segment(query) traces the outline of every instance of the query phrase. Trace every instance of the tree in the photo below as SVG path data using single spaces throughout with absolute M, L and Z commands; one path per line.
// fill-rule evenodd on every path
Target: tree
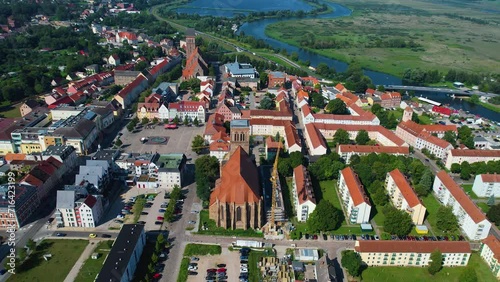
M 216 157 L 210 156 L 202 156 L 195 161 L 195 179 L 197 187 L 197 195 L 201 200 L 206 201 L 209 199 L 210 193 L 210 187 L 214 186 L 215 182 L 219 175 L 219 162 Z
M 151 258 L 151 262 L 154 264 L 155 264 L 157 263 L 159 258 L 158 259 L 158 255 L 157 255 L 154 253 L 153 253 Z
M 267 97 L 262 98 L 261 102 L 260 103 L 260 108 L 263 109 L 272 110 L 270 109 L 275 109 L 275 102 L 270 98 L 266 96 Z
M 189 123 L 189 121 L 187 115 L 184 116 L 183 125 L 187 126 Z
M 200 124 L 200 123 L 197 117 L 195 117 L 194 121 L 193 119 L 193 123 L 197 128 Z
M 311 95 L 310 94 L 312 100 L 311 105 L 314 107 L 322 109 L 323 108 L 325 104 L 325 100 L 323 96 L 320 94 L 316 92 L 312 92 Z
M 149 119 L 147 117 L 143 117 L 145 118 L 142 118 L 141 123 L 143 125 L 147 124 L 148 122 L 149 124 Z
M 462 141 L 468 138 L 468 137 L 472 136 L 472 131 L 467 125 L 463 125 L 457 129 L 458 135 L 458 139 Z
M 475 145 L 474 147 L 474 141 L 472 136 L 467 137 L 462 143 L 466 146 L 466 147 L 470 149 L 474 149 Z
M 430 258 L 431 262 L 429 264 L 428 270 L 431 275 L 434 275 L 439 272 L 442 268 L 442 255 L 440 251 L 439 250 L 435 250 L 435 251 L 431 253 Z
M 156 116 L 154 119 L 153 117 L 152 123 L 156 124 L 160 121 L 159 120 Z
M 260 72 L 259 74 L 260 82 L 260 86 L 261 88 L 265 88 L 267 86 L 268 82 L 268 73 L 264 71 L 265 72 Z
M 321 200 L 309 217 L 307 221 L 307 224 L 310 230 L 315 233 L 322 231 L 330 231 L 338 228 L 344 219 L 342 211 L 334 207 L 330 202 L 326 200 Z
M 37 244 L 36 243 L 33 239 L 29 239 L 26 244 L 26 247 L 31 251 L 35 250 Z
M 205 146 L 205 142 L 204 138 L 200 135 L 196 135 L 193 140 L 192 143 L 192 149 L 195 153 L 199 155 L 203 150 Z
M 347 144 L 350 143 L 349 134 L 346 130 L 342 129 L 338 129 L 335 133 L 334 136 L 333 141 L 335 145 L 343 144 Z
M 178 116 L 176 115 L 172 121 L 174 125 L 175 124 L 178 125 L 180 121 Z
M 424 173 L 422 175 L 420 179 L 419 183 L 424 189 L 428 191 L 432 188 L 433 182 L 433 177 L 432 172 L 428 169 L 426 169 Z
M 18 248 L 16 248 L 16 254 L 19 260 L 19 261 L 23 262 L 26 258 L 27 256 L 27 252 L 26 248 L 22 247 Z
M 280 158 L 278 162 L 278 170 L 279 174 L 280 174 L 287 177 L 292 175 L 293 170 L 292 169 L 289 158 Z
M 306 165 L 307 160 L 301 152 L 293 152 L 289 154 L 290 165 L 292 169 L 302 164 L 302 165 Z
M 451 144 L 455 147 L 456 146 L 456 142 L 457 136 L 454 131 L 446 131 L 443 137 L 443 139 Z
M 115 140 L 115 145 L 119 147 L 123 144 L 123 143 L 120 138 L 117 138 L 116 142 Z
M 384 231 L 394 235 L 401 236 L 408 235 L 411 231 L 413 224 L 411 217 L 408 213 L 393 208 L 385 215 L 384 226 Z
M 478 282 L 478 279 L 477 274 L 474 268 L 469 266 L 465 268 L 459 277 L 459 282 Z
M 436 224 L 437 228 L 444 232 L 452 232 L 458 229 L 458 221 L 456 217 L 453 213 L 451 207 L 444 206 L 440 206 L 437 212 L 438 216 Z
M 349 113 L 345 104 L 341 99 L 337 98 L 335 99 L 330 101 L 327 105 L 326 109 L 329 113 L 333 114 L 344 115 L 350 114 Z
M 456 163 L 453 163 L 451 166 L 451 172 L 454 173 L 460 173 L 461 169 L 461 168 L 460 164 Z
M 383 109 L 381 105 L 379 104 L 373 104 L 371 108 L 371 112 L 375 114 L 377 114 L 383 111 Z
M 383 206 L 387 204 L 389 199 L 387 195 L 383 189 L 377 189 L 372 195 L 371 193 L 371 197 L 374 203 L 378 206 Z
M 471 96 L 469 100 L 470 102 L 475 104 L 479 104 L 480 102 L 479 96 L 475 94 L 471 95 Z
M 132 132 L 134 130 L 135 126 L 131 121 L 127 126 L 127 130 L 130 132 Z
M 300 240 L 302 236 L 302 233 L 299 231 L 295 229 L 295 230 L 292 231 L 290 235 L 290 238 L 293 240 Z
M 460 178 L 464 180 L 467 180 L 471 178 L 471 175 L 470 166 L 465 166 L 464 168 L 463 163 L 461 169 L 460 174 Z
M 418 184 L 414 186 L 414 189 L 418 196 L 420 197 L 424 197 L 428 195 L 430 191 L 420 184 Z
M 495 205 L 495 196 L 493 193 L 488 199 L 487 204 L 488 206 L 492 206 Z
M 362 262 L 361 258 L 359 254 L 351 250 L 343 250 L 342 253 L 341 263 L 343 268 L 345 268 L 349 274 L 350 275 L 354 277 L 356 277 L 360 275 L 362 270 Z
M 357 135 L 355 140 L 357 145 L 366 145 L 370 140 L 370 138 L 367 131 L 365 130 L 360 130 Z
M 500 225 L 500 204 L 498 204 L 491 206 L 491 207 L 487 213 L 487 216 L 490 221 L 494 222 L 497 226 Z

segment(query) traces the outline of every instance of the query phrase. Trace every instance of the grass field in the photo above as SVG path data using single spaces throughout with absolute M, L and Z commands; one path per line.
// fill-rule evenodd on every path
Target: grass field
M 99 258 L 97 259 L 88 258 L 84 263 L 77 276 L 74 282 L 93 282 L 96 276 L 100 271 L 106 258 L 110 251 L 113 241 L 100 241 L 97 245 L 93 251 L 100 254 Z
M 341 203 L 337 193 L 337 181 L 335 180 L 326 180 L 328 181 L 323 181 L 319 182 L 319 184 L 322 194 L 322 199 L 326 199 L 327 200 L 334 206 L 339 209 L 342 209 Z
M 471 184 L 463 184 L 462 187 L 467 194 L 468 194 L 470 198 L 475 199 L 479 199 L 479 198 L 472 190 L 473 185 Z
M 21 117 L 20 109 L 21 103 L 15 105 L 11 105 L 10 103 L 5 102 L 1 104 L 0 105 L 0 117 L 10 118 Z
M 432 194 L 430 194 L 425 197 L 422 198 L 423 203 L 427 210 L 428 215 L 426 218 L 431 226 L 432 230 L 432 231 L 436 236 L 443 235 L 445 234 L 437 228 L 436 225 L 438 215 L 437 211 L 441 205 L 440 204 Z
M 188 244 L 185 249 L 184 254 L 184 256 L 205 255 L 216 255 L 221 254 L 221 246 L 219 245 L 198 244 Z
M 89 242 L 86 240 L 44 240 L 38 245 L 36 249 L 24 263 L 16 269 L 16 275 L 11 276 L 10 281 L 21 282 L 19 281 L 34 282 L 39 282 L 54 281 L 52 282 L 64 281 L 67 275 Z M 46 254 L 52 254 L 52 258 L 49 258 L 47 262 L 42 256 Z
M 459 277 L 464 270 L 464 267 L 445 267 L 440 272 L 433 276 L 428 273 L 427 267 L 369 267 L 362 273 L 363 281 L 374 282 L 382 282 L 405 281 L 417 282 L 436 281 L 456 282 L 460 281 Z M 496 280 L 486 264 L 477 253 L 473 253 L 469 261 L 468 266 L 476 271 L 477 277 L 477 281 L 486 282 L 492 282 Z
M 500 37 L 500 30 L 497 26 L 500 16 L 496 13 L 488 14 L 480 11 L 491 4 L 484 3 L 473 10 L 464 2 L 447 1 L 440 4 L 423 1 L 400 0 L 395 4 L 383 4 L 375 0 L 340 0 L 335 3 L 343 4 L 354 10 L 353 16 L 333 19 L 306 19 L 286 21 L 269 25 L 266 29 L 266 34 L 271 37 L 335 59 L 348 62 L 354 59 L 360 62 L 363 67 L 389 73 L 401 77 L 405 70 L 411 68 L 434 69 L 445 71 L 451 68 L 482 72 L 498 72 L 496 66 L 500 60 L 500 53 L 496 51 Z M 395 39 L 413 40 L 423 48 L 371 48 L 379 41 L 388 41 Z M 333 48 L 325 49 L 310 49 L 300 42 L 306 38 L 313 42 L 335 42 Z M 477 23 L 477 20 L 483 20 L 485 24 Z M 463 16 L 459 18 L 450 14 Z
M 231 230 L 222 228 L 217 226 L 214 220 L 209 219 L 209 215 L 208 210 L 201 210 L 200 213 L 200 221 L 199 230 L 196 234 L 205 235 L 228 236 L 233 236 L 256 237 L 263 237 L 263 234 L 255 231 L 251 229 L 245 230 L 241 229 Z M 206 223 L 207 230 L 202 230 L 203 224 Z
M 188 258 L 183 258 L 181 262 L 180 270 L 179 271 L 179 275 L 177 279 L 177 282 L 186 282 L 188 278 L 188 269 L 187 271 L 190 261 L 190 259 Z

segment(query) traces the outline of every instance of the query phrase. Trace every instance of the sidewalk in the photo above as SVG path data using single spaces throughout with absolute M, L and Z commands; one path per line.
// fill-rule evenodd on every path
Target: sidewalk
M 71 282 L 75 280 L 79 272 L 85 261 L 85 260 L 89 259 L 92 253 L 96 247 L 97 246 L 96 241 L 90 241 L 73 267 L 65 279 L 64 282 Z

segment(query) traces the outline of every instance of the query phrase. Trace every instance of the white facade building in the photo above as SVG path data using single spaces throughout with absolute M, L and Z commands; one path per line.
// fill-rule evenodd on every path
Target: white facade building
M 500 150 L 478 150 L 458 149 L 454 149 L 449 151 L 447 156 L 445 160 L 445 167 L 450 170 L 452 163 L 456 163 L 460 164 L 464 162 L 468 162 L 470 164 L 477 162 L 481 162 L 496 161 L 500 160 Z
M 472 189 L 475 194 L 479 197 L 490 197 L 492 194 L 495 197 L 500 197 L 500 175 L 496 174 L 483 174 L 479 175 L 476 175 L 474 183 Z
M 485 215 L 472 201 L 465 193 L 459 185 L 444 171 L 440 171 L 435 178 L 433 186 L 433 190 L 440 202 L 444 205 L 451 207 L 454 214 L 457 217 L 460 228 L 467 236 L 471 240 L 481 240 L 487 237 L 491 227 L 491 223 L 487 220 Z
M 338 182 L 338 192 L 340 196 L 349 221 L 354 224 L 360 224 L 369 222 L 371 210 L 370 202 L 365 192 L 365 191 L 358 178 L 350 167 L 348 167 L 340 171 L 340 174 Z
M 356 241 L 355 246 L 355 251 L 360 255 L 363 262 L 370 266 L 412 266 L 421 267 L 428 266 L 431 261 L 430 256 L 435 250 L 439 250 L 442 254 L 443 258 L 443 266 L 447 267 L 454 266 L 467 266 L 469 260 L 471 255 L 470 242 L 462 241 L 379 241 L 363 240 L 365 241 Z
M 480 255 L 484 260 L 495 277 L 500 280 L 500 242 L 497 238 L 491 235 L 482 241 L 482 243 L 480 251 Z
M 403 174 L 397 169 L 396 169 L 386 174 L 385 187 L 393 206 L 402 211 L 406 212 L 411 216 L 412 220 L 415 225 L 422 225 L 426 214 L 426 209 L 411 186 L 409 184 Z
M 309 216 L 314 210 L 316 206 L 316 199 L 314 193 L 310 176 L 305 166 L 300 165 L 294 168 L 293 175 L 293 199 L 298 221 L 305 222 L 309 217 Z M 334 187 L 331 188 L 334 189 Z

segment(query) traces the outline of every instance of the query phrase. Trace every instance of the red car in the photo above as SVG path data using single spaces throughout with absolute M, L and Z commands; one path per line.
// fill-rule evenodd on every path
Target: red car
M 163 275 L 159 273 L 155 273 L 153 276 L 153 279 L 160 279 L 162 276 Z
M 159 216 L 158 215 L 157 220 L 162 221 L 164 220 L 164 217 Z
M 224 268 L 219 268 L 218 270 L 217 268 L 217 273 L 222 273 L 226 272 L 226 269 Z

